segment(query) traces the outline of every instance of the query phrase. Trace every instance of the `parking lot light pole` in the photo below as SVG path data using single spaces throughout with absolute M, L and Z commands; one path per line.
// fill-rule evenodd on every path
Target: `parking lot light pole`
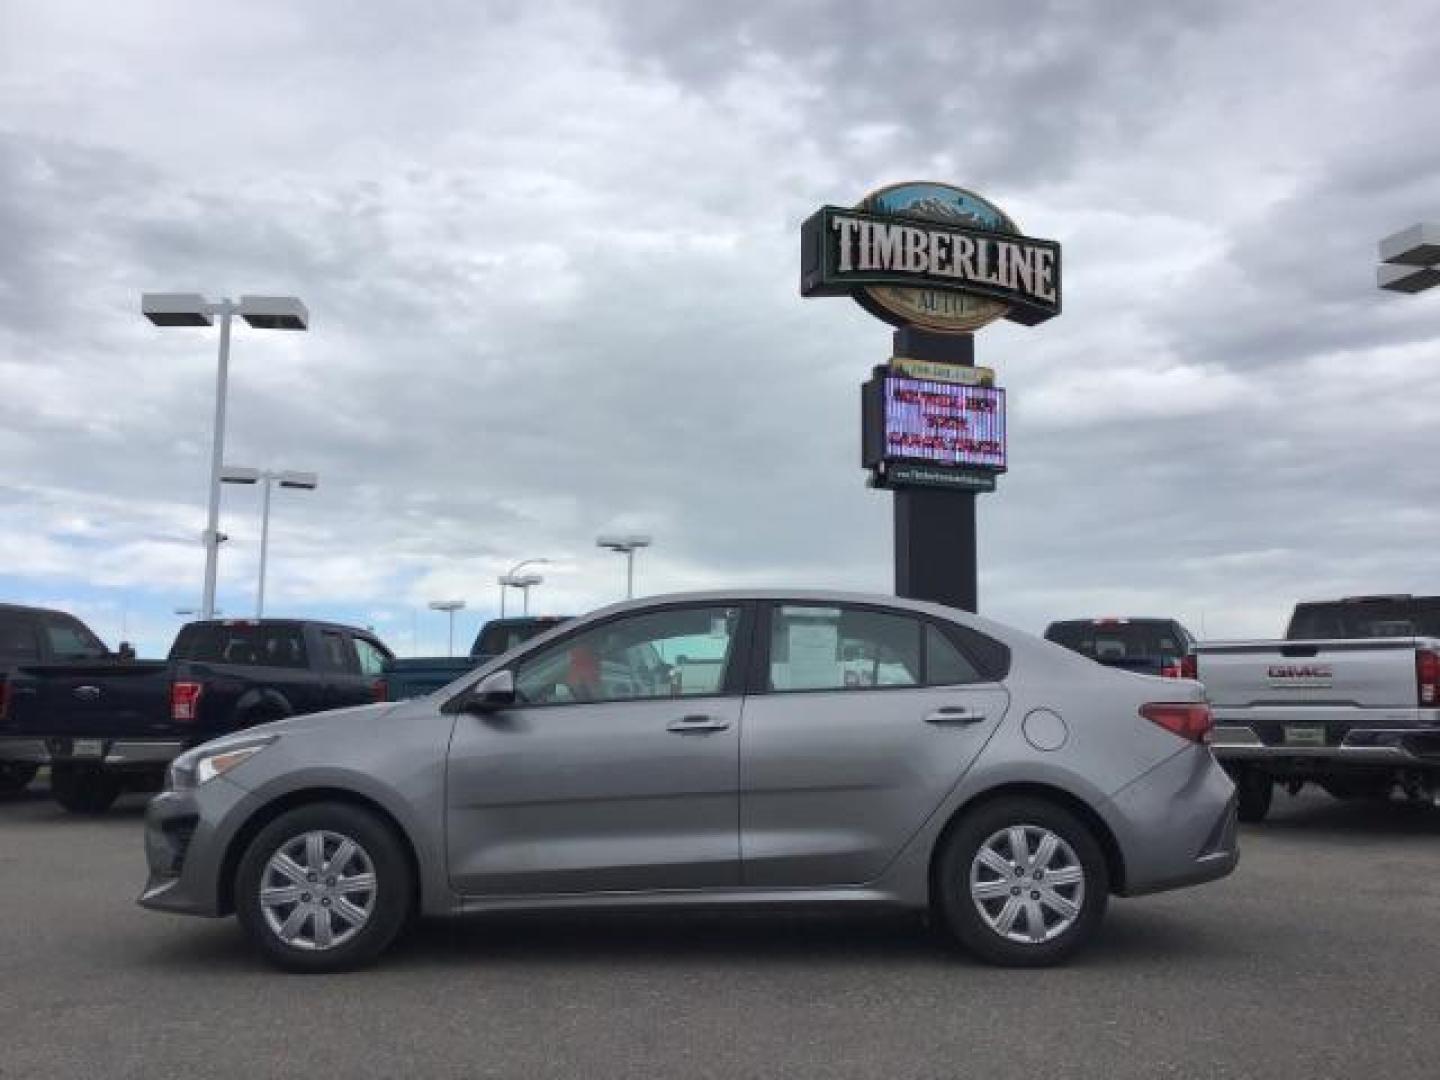
M 262 511 L 262 527 L 257 588 L 256 618 L 262 618 L 265 592 L 271 495 L 272 488 L 277 483 L 283 488 L 302 490 L 315 490 L 318 485 L 318 475 L 312 472 L 282 471 L 261 470 L 247 467 L 226 466 L 222 469 L 221 480 L 225 483 L 252 485 L 258 483 L 263 484 Z
M 236 302 L 225 297 L 212 303 L 199 293 L 147 293 L 142 295 L 142 312 L 154 325 L 162 327 L 213 327 L 216 315 L 220 317 L 219 356 L 206 531 L 204 535 L 206 554 L 202 618 L 214 616 L 219 544 L 218 523 L 225 423 L 231 326 L 233 316 L 239 313 L 254 329 L 308 330 L 309 315 L 305 305 L 297 297 L 243 296 Z
M 511 586 L 511 582 L 516 576 L 519 570 L 531 565 L 549 565 L 552 560 L 542 557 L 523 560 L 514 565 L 504 574 L 496 578 L 500 588 L 500 617 L 505 618 L 507 588 Z
M 634 592 L 634 555 L 637 550 L 652 545 L 652 539 L 649 535 L 633 534 L 624 536 L 599 536 L 596 541 L 598 547 L 625 554 L 627 559 L 626 599 L 632 599 Z
M 453 639 L 454 619 L 455 611 L 466 608 L 465 600 L 442 600 L 438 601 L 431 601 L 428 606 L 433 610 L 447 612 L 449 624 L 448 635 L 447 656 L 453 656 Z
M 1440 224 L 1432 222 L 1417 224 L 1381 240 L 1378 245 L 1380 262 L 1377 271 L 1377 286 L 1387 291 L 1418 293 L 1440 285 Z

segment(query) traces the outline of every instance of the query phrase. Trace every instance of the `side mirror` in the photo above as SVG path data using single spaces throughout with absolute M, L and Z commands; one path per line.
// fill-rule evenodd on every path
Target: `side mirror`
M 499 711 L 514 705 L 516 701 L 516 691 L 513 673 L 507 669 L 489 674 L 468 692 L 463 704 L 465 711 L 480 714 L 486 714 Z

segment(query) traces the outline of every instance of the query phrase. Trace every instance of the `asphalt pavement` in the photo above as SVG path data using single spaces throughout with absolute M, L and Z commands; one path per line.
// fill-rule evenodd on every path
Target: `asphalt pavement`
M 134 906 L 143 875 L 140 797 L 130 797 L 100 820 L 69 817 L 36 789 L 0 803 L 0 1078 L 312 1077 L 323 1078 L 621 1077 L 1134 1078 L 1178 1077 L 1433 1078 L 1440 1073 L 1434 1033 L 1440 1009 L 1440 810 L 1340 804 L 1323 795 L 1279 796 L 1271 822 L 1242 830 L 1242 866 L 1226 881 L 1174 894 L 1115 902 L 1095 947 L 1066 969 L 1033 972 L 988 969 L 944 949 L 916 919 L 885 917 L 720 916 L 529 917 L 423 925 L 374 969 L 342 976 L 305 977 L 276 974 L 251 955 L 233 922 L 166 917 Z

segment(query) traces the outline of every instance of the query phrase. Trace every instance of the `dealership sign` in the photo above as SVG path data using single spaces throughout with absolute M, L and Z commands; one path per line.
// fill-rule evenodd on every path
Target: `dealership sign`
M 1058 242 L 1023 236 L 1012 220 L 995 205 L 965 189 L 937 183 L 901 183 L 872 192 L 855 209 L 825 206 L 802 226 L 802 296 L 849 294 L 871 313 L 895 325 L 912 325 L 938 332 L 968 333 L 1001 317 L 1032 326 L 1059 314 L 1061 305 L 1061 262 Z

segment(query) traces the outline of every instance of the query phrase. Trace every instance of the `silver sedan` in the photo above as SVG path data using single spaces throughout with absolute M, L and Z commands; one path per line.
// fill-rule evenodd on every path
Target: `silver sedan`
M 1234 789 L 1206 746 L 1211 717 L 1199 684 L 1113 671 L 1045 641 L 952 608 L 888 597 L 786 590 L 673 595 L 612 606 L 553 629 L 427 698 L 305 716 L 232 734 L 183 754 L 147 814 L 148 881 L 139 902 L 157 910 L 216 916 L 234 913 L 260 952 L 287 970 L 350 968 L 378 957 L 411 918 L 511 910 L 816 904 L 885 905 L 924 911 L 969 951 L 991 962 L 1039 966 L 1065 960 L 1093 934 L 1112 894 L 1129 896 L 1204 882 L 1230 873 L 1237 861 Z

